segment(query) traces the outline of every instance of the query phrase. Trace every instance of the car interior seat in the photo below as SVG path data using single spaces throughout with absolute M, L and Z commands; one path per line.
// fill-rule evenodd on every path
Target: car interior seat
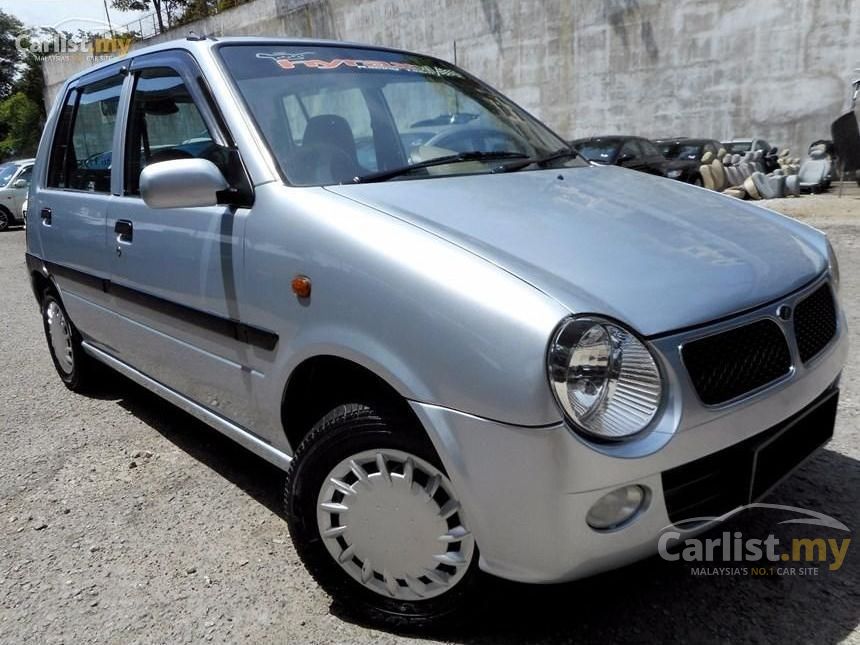
M 761 172 L 754 172 L 744 183 L 744 187 L 752 196 L 757 194 L 759 199 L 770 199 L 783 197 L 785 194 L 785 183 L 786 179 L 784 175 L 767 175 Z
M 699 170 L 703 182 L 703 186 L 711 190 L 716 190 L 714 179 L 711 169 L 711 163 L 714 159 L 713 153 L 709 152 L 705 152 L 701 160 L 701 164 Z
M 337 115 L 325 114 L 310 118 L 306 125 L 301 146 L 292 156 L 290 167 L 293 173 L 299 176 L 300 183 L 350 183 L 356 176 L 367 173 L 358 162 L 356 145 L 353 133 L 346 119 Z
M 830 171 L 830 161 L 827 159 L 826 154 L 823 150 L 817 148 L 810 151 L 810 155 L 800 167 L 798 172 L 799 182 L 799 186 L 801 190 L 812 192 L 820 192 L 823 188 L 827 176 Z
M 728 188 L 736 187 L 742 184 L 744 178 L 740 168 L 736 162 L 736 155 L 726 155 L 723 159 L 723 163 L 727 178 Z
M 741 163 L 741 167 L 745 178 L 750 177 L 755 170 L 754 160 L 754 156 L 752 152 L 748 150 L 743 156 Z
M 727 186 L 725 169 L 718 155 L 712 161 L 710 165 L 715 187 L 714 189 L 718 191 L 724 190 Z

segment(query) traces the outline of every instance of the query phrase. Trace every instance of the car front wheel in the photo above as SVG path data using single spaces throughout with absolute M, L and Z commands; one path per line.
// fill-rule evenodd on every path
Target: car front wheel
M 286 479 L 285 500 L 289 528 L 298 553 L 314 578 L 334 599 L 366 620 L 397 628 L 423 627 L 454 618 L 474 595 L 479 579 L 477 546 L 452 485 L 430 441 L 409 419 L 363 404 L 340 405 L 322 418 L 299 446 Z

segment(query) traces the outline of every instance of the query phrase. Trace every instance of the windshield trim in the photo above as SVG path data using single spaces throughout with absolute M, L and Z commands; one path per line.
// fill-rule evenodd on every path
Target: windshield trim
M 341 41 L 285 39 L 268 39 L 254 41 L 231 41 L 215 43 L 211 48 L 215 62 L 244 114 L 246 124 L 250 119 L 254 135 L 269 157 L 269 166 L 273 168 L 284 185 L 293 188 L 318 188 L 328 186 L 336 186 L 342 184 L 301 185 L 293 184 L 287 176 L 272 148 L 256 116 L 221 54 L 222 49 L 232 47 L 274 46 L 293 47 L 305 46 L 335 48 L 346 48 L 374 52 L 383 52 L 399 54 L 406 56 L 419 56 L 430 62 L 453 68 L 466 78 L 499 96 L 514 108 L 524 114 L 548 134 L 558 140 L 559 147 L 568 146 L 567 141 L 545 123 L 526 109 L 492 86 L 458 66 L 434 56 L 401 49 Z M 451 175 L 432 175 L 424 178 L 442 178 L 452 176 L 459 176 L 472 173 L 458 173 Z

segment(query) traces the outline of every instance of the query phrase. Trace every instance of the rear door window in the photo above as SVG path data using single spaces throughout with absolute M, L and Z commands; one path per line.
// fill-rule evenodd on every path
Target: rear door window
M 82 86 L 70 92 L 61 112 L 52 146 L 47 186 L 104 193 L 110 192 L 111 174 L 113 168 L 112 147 L 123 77 L 118 75 L 107 79 Z

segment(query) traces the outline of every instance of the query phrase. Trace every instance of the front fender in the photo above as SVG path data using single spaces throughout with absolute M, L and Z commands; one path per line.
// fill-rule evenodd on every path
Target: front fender
M 384 379 L 405 398 L 518 425 L 535 426 L 557 423 L 561 417 L 550 392 L 545 373 L 545 353 L 551 332 L 568 311 L 557 302 L 510 273 L 436 235 L 325 190 L 268 185 L 258 188 L 256 204 L 246 226 L 245 290 L 243 319 L 277 333 L 280 339 L 273 360 L 260 362 L 260 371 L 266 374 L 262 406 L 278 413 L 283 388 L 295 366 L 315 355 L 336 355 L 362 365 Z M 312 296 L 301 300 L 288 291 L 292 277 L 301 274 L 311 278 Z

